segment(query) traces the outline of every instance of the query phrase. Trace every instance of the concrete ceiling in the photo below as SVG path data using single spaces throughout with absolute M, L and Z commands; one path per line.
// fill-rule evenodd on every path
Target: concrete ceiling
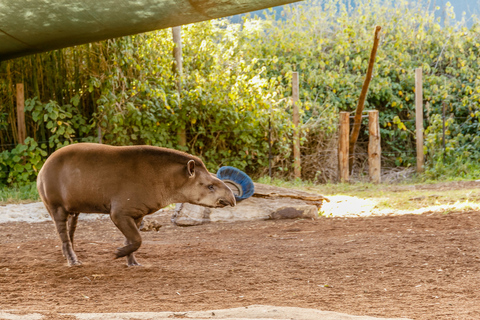
M 0 0 L 0 61 L 35 53 L 48 51 L 61 48 L 128 35 L 228 16 L 291 3 L 300 0 L 148 0 Z

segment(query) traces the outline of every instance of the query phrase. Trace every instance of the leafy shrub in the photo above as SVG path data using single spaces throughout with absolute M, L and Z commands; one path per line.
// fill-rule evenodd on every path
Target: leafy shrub
M 25 141 L 25 144 L 20 144 L 10 151 L 3 151 L 0 155 L 0 184 L 19 185 L 24 185 L 30 182 L 35 181 L 36 177 L 44 162 L 44 160 L 47 155 L 45 148 L 41 148 L 32 138 L 28 137 Z
M 13 186 L 0 185 L 0 203 L 5 204 L 14 203 L 18 203 L 23 201 L 28 202 L 39 200 L 38 192 L 36 186 L 36 182 L 31 182 L 25 184 Z

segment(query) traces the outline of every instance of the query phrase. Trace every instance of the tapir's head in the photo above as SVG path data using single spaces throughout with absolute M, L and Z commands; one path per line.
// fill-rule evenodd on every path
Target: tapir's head
M 204 164 L 199 160 L 189 160 L 186 165 L 186 169 L 184 173 L 187 177 L 187 181 L 182 188 L 182 193 L 186 198 L 186 202 L 197 205 L 215 208 L 224 207 L 228 205 L 232 206 L 232 207 L 236 205 L 236 201 L 232 190 L 224 183 L 219 179 L 209 173 Z

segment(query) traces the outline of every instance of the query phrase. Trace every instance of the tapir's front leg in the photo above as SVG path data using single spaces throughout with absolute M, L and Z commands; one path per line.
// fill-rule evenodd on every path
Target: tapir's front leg
M 140 266 L 142 265 L 137 262 L 133 252 L 126 256 L 127 260 L 127 265 L 130 266 Z M 142 224 L 143 218 L 142 216 L 141 218 L 135 219 L 135 223 L 138 229 L 140 230 L 140 225 Z M 125 245 L 127 246 L 131 244 L 127 238 L 125 240 Z

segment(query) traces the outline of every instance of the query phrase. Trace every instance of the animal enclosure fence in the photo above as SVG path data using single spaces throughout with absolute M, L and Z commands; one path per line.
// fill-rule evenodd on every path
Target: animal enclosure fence
M 338 139 L 334 144 L 338 148 L 320 150 L 323 154 L 332 153 L 338 159 L 335 177 L 331 175 L 326 180 L 332 180 L 344 182 L 348 182 L 351 171 L 348 164 L 349 158 L 359 155 L 359 152 L 349 153 L 349 133 L 352 126 L 350 112 L 339 112 Z M 367 154 L 360 153 L 363 156 L 367 155 L 370 181 L 377 183 L 381 182 L 381 158 L 395 156 L 395 152 L 389 151 L 382 152 L 380 134 L 379 111 L 370 109 L 362 118 L 368 118 L 368 129 L 363 130 L 368 133 L 369 138 Z M 300 139 L 302 127 L 299 115 L 298 93 L 299 89 L 298 73 L 293 73 L 292 86 L 292 117 L 293 131 L 290 154 L 292 167 L 289 177 L 301 178 L 302 161 L 311 161 L 303 151 Z M 417 109 L 416 120 L 403 120 L 403 122 L 412 121 L 417 122 L 417 138 L 420 133 L 423 135 L 423 126 L 424 122 L 423 115 L 424 111 L 422 93 L 421 68 L 415 70 L 416 78 L 416 103 Z M 17 116 L 17 134 L 24 142 L 26 135 L 24 105 L 25 101 L 23 84 L 16 84 Z M 262 175 L 277 176 L 285 176 L 285 171 L 272 170 L 272 149 L 271 124 L 265 132 L 269 146 L 268 159 L 264 159 L 264 163 L 268 163 L 268 169 L 259 170 Z M 424 164 L 424 144 L 423 139 L 417 139 L 417 148 L 408 152 L 417 154 L 417 172 L 422 172 Z M 443 125 L 443 147 L 445 150 L 445 129 L 446 117 L 444 104 L 442 119 Z M 236 160 L 240 161 L 250 156 L 237 154 L 230 157 L 227 161 Z M 81 138 L 71 138 L 69 143 L 85 141 Z M 16 145 L 1 145 L 2 149 L 13 149 Z M 13 168 L 5 170 L 5 166 L 0 174 L 7 175 Z M 100 129 L 97 142 L 102 143 L 102 137 Z M 311 176 L 304 175 L 303 178 L 313 180 Z M 49 142 L 38 140 L 39 144 Z M 29 169 L 31 173 L 39 169 Z M 323 165 L 319 159 L 319 168 Z M 229 165 L 228 161 L 222 165 Z M 213 132 L 217 134 L 226 132 Z

